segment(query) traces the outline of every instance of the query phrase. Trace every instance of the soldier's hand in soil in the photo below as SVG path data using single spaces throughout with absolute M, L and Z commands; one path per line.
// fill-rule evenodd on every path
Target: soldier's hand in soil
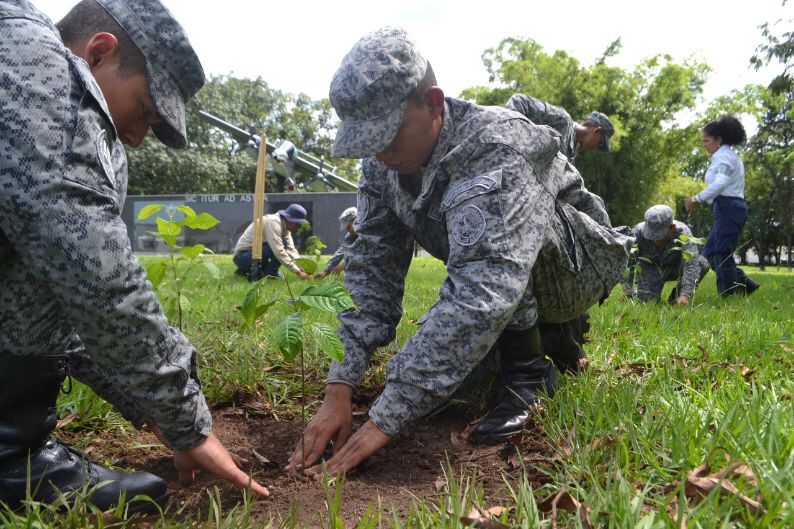
M 681 305 L 688 305 L 689 301 L 689 296 L 682 294 L 676 298 L 676 304 Z
M 174 463 L 178 473 L 180 482 L 184 485 L 189 485 L 193 483 L 198 472 L 203 469 L 228 481 L 239 489 L 249 489 L 259 496 L 269 496 L 269 491 L 246 474 L 240 467 L 244 460 L 231 454 L 222 444 L 212 432 L 206 440 L 197 447 L 183 451 L 174 451 Z
M 370 419 L 359 430 L 355 432 L 349 440 L 326 464 L 326 471 L 332 476 L 345 473 L 361 464 L 383 447 L 390 441 L 391 437 L 379 429 Z M 305 471 L 307 474 L 318 475 L 322 474 L 322 465 L 317 465 Z
M 345 384 L 327 384 L 324 401 L 316 415 L 308 424 L 304 433 L 303 439 L 299 439 L 296 447 L 289 459 L 285 471 L 297 471 L 304 470 L 303 448 L 305 447 L 305 465 L 310 466 L 319 460 L 330 440 L 334 442 L 334 454 L 343 447 L 350 437 L 352 430 L 352 400 L 353 389 Z

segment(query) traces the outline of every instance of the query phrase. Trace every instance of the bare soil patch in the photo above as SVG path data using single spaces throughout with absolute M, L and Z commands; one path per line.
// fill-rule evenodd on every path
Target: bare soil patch
M 523 471 L 536 488 L 546 480 L 543 470 L 555 460 L 554 451 L 544 440 L 542 429 L 531 422 L 524 432 L 509 443 L 491 446 L 470 444 L 465 441 L 466 429 L 472 418 L 459 410 L 450 408 L 429 418 L 420 420 L 360 467 L 346 476 L 342 494 L 341 516 L 348 526 L 355 526 L 364 516 L 371 504 L 384 506 L 386 513 L 406 514 L 420 499 L 431 505 L 448 492 L 444 471 L 448 460 L 456 479 L 465 476 L 484 491 L 486 507 L 511 504 L 505 485 L 521 478 Z M 307 527 L 328 527 L 326 495 L 321 481 L 281 471 L 301 436 L 300 419 L 257 415 L 255 402 L 239 407 L 226 407 L 213 410 L 214 432 L 230 450 L 250 461 L 246 470 L 271 491 L 271 497 L 257 502 L 253 507 L 254 518 L 260 522 L 285 520 L 291 509 L 297 509 L 298 520 Z M 94 432 L 88 453 L 100 461 L 112 461 L 118 466 L 144 470 L 160 476 L 168 482 L 172 501 L 186 513 L 205 513 L 209 502 L 206 488 L 217 486 L 225 509 L 241 501 L 241 494 L 225 482 L 207 474 L 201 475 L 195 484 L 189 487 L 180 486 L 168 451 L 157 445 L 156 437 L 146 432 L 133 432 L 130 439 L 122 440 L 110 433 Z M 357 427 L 366 421 L 366 405 L 360 405 L 353 415 Z M 254 450 L 271 462 L 263 463 L 253 454 Z

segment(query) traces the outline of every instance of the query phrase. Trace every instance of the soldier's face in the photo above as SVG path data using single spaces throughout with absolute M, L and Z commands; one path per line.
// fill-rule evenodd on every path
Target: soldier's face
M 162 121 L 154 102 L 151 97 L 147 75 L 143 73 L 130 75 L 126 74 L 120 74 L 117 65 L 108 64 L 106 68 L 95 69 L 92 72 L 104 95 L 112 118 L 120 138 L 124 144 L 134 148 L 140 145 L 151 126 Z
M 414 174 L 418 172 L 431 155 L 438 137 L 441 125 L 440 112 L 436 112 L 432 104 L 419 105 L 409 99 L 401 125 L 394 139 L 383 152 L 376 154 L 375 158 L 387 167 L 402 174 Z
M 589 123 L 588 123 L 586 132 L 583 136 L 580 142 L 581 150 L 585 151 L 599 149 L 603 140 L 603 128 Z

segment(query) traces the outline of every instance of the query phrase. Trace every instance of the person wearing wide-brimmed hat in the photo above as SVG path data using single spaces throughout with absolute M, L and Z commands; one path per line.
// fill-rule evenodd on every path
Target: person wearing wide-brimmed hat
M 682 305 L 688 305 L 696 289 L 709 270 L 709 263 L 702 254 L 690 228 L 684 223 L 673 218 L 673 211 L 669 206 L 659 204 L 651 207 L 645 212 L 644 221 L 636 225 L 632 231 L 636 240 L 636 250 L 632 255 L 629 265 L 629 274 L 622 282 L 625 296 L 631 298 L 635 297 L 641 301 L 660 301 L 665 282 L 673 281 L 677 283 L 670 293 L 668 303 Z M 637 280 L 636 288 L 634 284 L 635 276 Z
M 300 256 L 295 246 L 292 235 L 302 225 L 307 223 L 307 210 L 298 204 L 291 204 L 286 208 L 275 213 L 262 216 L 262 257 L 257 268 L 252 269 L 252 252 L 254 232 L 254 223 L 250 224 L 238 240 L 233 251 L 233 260 L 237 268 L 238 273 L 247 277 L 252 281 L 256 281 L 265 277 L 280 277 L 279 267 L 283 265 L 303 280 L 311 277 L 295 262 Z
M 180 481 L 190 484 L 199 468 L 213 472 L 239 486 L 265 496 L 268 491 L 250 478 L 212 432 L 212 419 L 198 380 L 196 350 L 181 332 L 169 325 L 144 270 L 134 255 L 121 214 L 127 187 L 127 163 L 123 145 L 138 147 L 150 128 L 164 145 L 176 148 L 186 147 L 185 104 L 205 82 L 203 70 L 182 28 L 159 0 L 83 0 L 56 25 L 26 0 L 0 1 L 0 158 L 0 253 L 2 264 L 0 288 L 0 502 L 15 509 L 27 500 L 46 502 L 73 501 L 76 493 L 84 493 L 90 503 L 104 512 L 126 497 L 130 509 L 157 511 L 167 503 L 167 483 L 152 474 L 111 469 L 98 465 L 52 436 L 56 423 L 56 402 L 63 380 L 70 375 L 90 386 L 136 426 L 148 425 L 173 452 Z

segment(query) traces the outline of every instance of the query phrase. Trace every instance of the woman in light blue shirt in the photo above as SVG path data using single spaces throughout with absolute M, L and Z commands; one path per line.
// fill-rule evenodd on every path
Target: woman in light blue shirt
M 722 116 L 718 120 L 710 122 L 702 129 L 702 139 L 704 147 L 711 157 L 711 162 L 705 177 L 707 187 L 696 195 L 685 200 L 685 208 L 691 213 L 700 203 L 711 204 L 713 215 L 713 223 L 703 252 L 717 276 L 717 288 L 721 296 L 750 294 L 756 290 L 760 285 L 748 277 L 740 268 L 736 267 L 733 255 L 737 247 L 740 233 L 747 219 L 747 209 L 744 198 L 745 175 L 743 162 L 738 155 L 731 147 L 742 144 L 746 139 L 746 133 L 740 121 L 732 116 Z

